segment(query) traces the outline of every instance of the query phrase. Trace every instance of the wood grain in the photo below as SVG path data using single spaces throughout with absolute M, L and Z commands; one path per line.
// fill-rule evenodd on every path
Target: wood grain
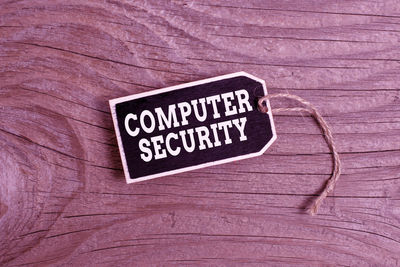
M 0 266 L 42 266 L 209 265 L 384 266 L 400 266 L 400 251 L 400 6 L 398 1 L 209 1 L 46 1 L 2 0 L 0 8 Z M 109 99 L 242 70 L 265 79 L 271 93 L 287 92 L 301 96 L 316 105 L 330 124 L 344 164 L 344 172 L 333 194 L 328 197 L 318 216 L 310 217 L 303 210 L 320 191 L 331 172 L 331 158 L 320 131 L 312 118 L 301 114 L 288 114 L 275 117 L 278 139 L 264 156 L 130 185 L 125 184 L 108 105 Z M 292 101 L 272 101 L 273 107 L 290 106 Z

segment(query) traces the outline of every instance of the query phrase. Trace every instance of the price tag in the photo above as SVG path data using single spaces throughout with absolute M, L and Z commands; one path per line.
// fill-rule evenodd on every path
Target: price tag
M 258 110 L 258 99 L 268 93 L 264 81 L 244 72 L 239 72 L 231 74 L 133 95 L 110 100 L 109 102 L 122 162 L 127 183 L 131 183 L 234 161 L 257 156 L 263 154 L 276 138 L 276 133 L 271 112 L 263 113 Z M 268 110 L 271 110 L 267 101 Z

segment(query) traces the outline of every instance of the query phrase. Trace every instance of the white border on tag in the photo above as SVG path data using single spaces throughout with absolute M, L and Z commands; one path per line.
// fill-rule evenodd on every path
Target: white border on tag
M 247 154 L 225 159 L 177 169 L 156 174 L 149 175 L 132 179 L 129 174 L 128 167 L 123 147 L 117 119 L 115 106 L 119 103 L 128 101 L 153 95 L 194 86 L 240 76 L 244 76 L 257 81 L 262 84 L 265 96 L 267 93 L 265 81 L 243 71 L 234 73 L 215 77 L 187 83 L 146 92 L 109 100 L 110 107 L 118 144 L 124 172 L 127 184 L 133 183 L 169 175 L 185 172 L 198 169 L 230 162 L 245 159 L 262 155 L 270 146 L 275 141 L 277 137 L 269 100 L 266 101 L 268 109 L 268 115 L 271 123 L 271 127 L 273 135 L 271 139 L 259 152 Z

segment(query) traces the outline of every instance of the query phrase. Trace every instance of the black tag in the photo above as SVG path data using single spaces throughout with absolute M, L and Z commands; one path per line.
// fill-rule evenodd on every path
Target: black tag
M 267 94 L 265 82 L 245 72 L 240 72 L 231 74 L 152 91 L 114 99 L 109 101 L 123 166 L 127 183 L 135 182 L 210 166 L 252 157 L 263 154 L 276 138 L 275 130 L 271 112 L 267 114 L 259 112 L 257 102 L 259 97 Z

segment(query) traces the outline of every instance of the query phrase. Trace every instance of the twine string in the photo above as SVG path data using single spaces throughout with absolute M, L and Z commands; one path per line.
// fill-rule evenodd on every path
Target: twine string
M 296 101 L 304 105 L 304 107 L 280 108 L 272 109 L 272 113 L 274 114 L 282 112 L 291 112 L 295 111 L 300 112 L 307 112 L 311 114 L 318 123 L 324 135 L 325 139 L 332 154 L 333 166 L 333 170 L 332 174 L 330 178 L 326 183 L 325 187 L 321 194 L 314 200 L 310 208 L 307 209 L 307 212 L 313 215 L 317 214 L 320 207 L 324 200 L 327 196 L 334 188 L 340 176 L 341 172 L 341 163 L 337 149 L 334 143 L 332 133 L 330 128 L 325 120 L 314 106 L 309 102 L 298 96 L 290 94 L 282 93 L 276 94 L 270 94 L 259 98 L 258 103 L 259 108 L 261 112 L 266 113 L 268 112 L 268 107 L 264 103 L 268 100 L 275 98 L 288 98 Z

